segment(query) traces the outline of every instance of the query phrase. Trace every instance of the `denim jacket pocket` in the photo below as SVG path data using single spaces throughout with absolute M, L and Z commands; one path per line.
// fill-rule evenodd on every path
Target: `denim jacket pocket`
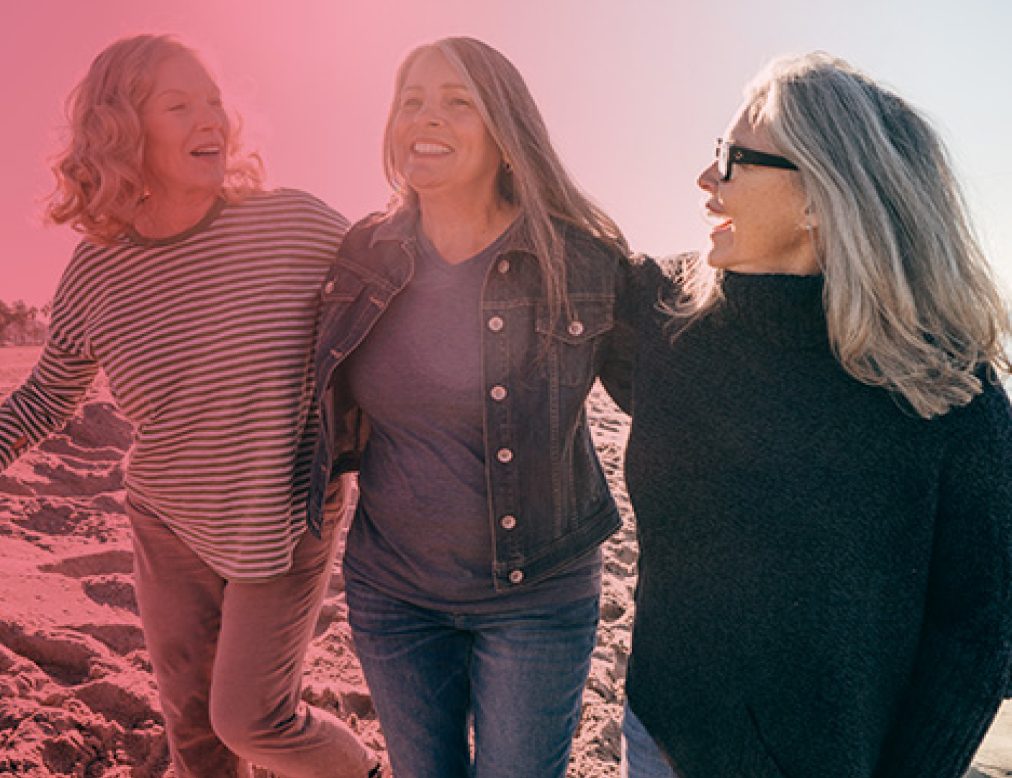
M 588 385 L 593 381 L 596 350 L 600 336 L 614 328 L 614 300 L 607 297 L 588 299 L 571 299 L 571 315 L 564 312 L 553 322 L 547 305 L 539 303 L 536 312 L 535 330 L 548 348 L 542 357 L 549 379 L 554 385 L 556 376 L 559 384 L 567 386 L 579 386 Z

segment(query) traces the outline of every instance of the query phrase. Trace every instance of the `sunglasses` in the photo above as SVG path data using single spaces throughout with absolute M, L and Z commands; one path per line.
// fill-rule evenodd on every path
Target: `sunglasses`
M 784 157 L 754 150 L 729 143 L 718 137 L 716 150 L 717 170 L 722 181 L 728 181 L 731 177 L 734 164 L 753 165 L 792 170 L 798 170 L 796 165 Z

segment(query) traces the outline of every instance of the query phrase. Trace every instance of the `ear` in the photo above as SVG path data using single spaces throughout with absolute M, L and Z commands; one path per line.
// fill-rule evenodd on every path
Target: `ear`
M 801 226 L 805 230 L 810 231 L 818 227 L 818 219 L 811 205 L 809 204 L 804 208 Z

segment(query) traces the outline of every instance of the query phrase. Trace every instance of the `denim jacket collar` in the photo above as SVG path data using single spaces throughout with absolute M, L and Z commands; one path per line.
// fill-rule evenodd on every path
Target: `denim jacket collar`
M 404 206 L 387 215 L 374 231 L 369 242 L 369 249 L 374 248 L 380 241 L 395 241 L 403 244 L 415 239 L 416 226 L 419 216 L 419 208 L 412 206 Z M 522 221 L 525 217 L 522 211 L 516 219 L 522 222 L 516 225 L 512 224 L 506 228 L 512 231 L 510 238 L 504 245 L 500 251 L 500 255 L 519 251 L 533 255 L 537 254 Z

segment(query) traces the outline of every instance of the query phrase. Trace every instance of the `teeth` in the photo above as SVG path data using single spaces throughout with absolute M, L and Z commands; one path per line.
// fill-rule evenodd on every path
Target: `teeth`
M 221 150 L 219 146 L 207 146 L 205 147 L 200 147 L 193 150 L 190 154 L 197 155 L 215 155 L 220 154 Z
M 423 154 L 443 154 L 448 153 L 452 150 L 445 145 L 425 142 L 416 142 L 412 147 L 412 151 Z

